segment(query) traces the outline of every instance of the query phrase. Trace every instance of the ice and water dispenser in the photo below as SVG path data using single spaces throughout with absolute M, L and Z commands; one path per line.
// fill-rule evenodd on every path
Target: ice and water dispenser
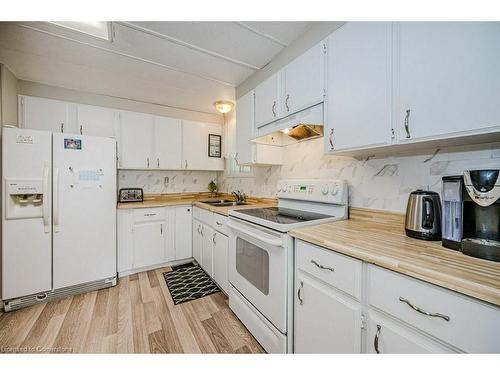
M 6 180 L 6 192 L 7 200 L 5 210 L 6 219 L 11 219 L 32 218 L 43 217 L 44 213 L 44 187 L 43 179 L 35 180 Z

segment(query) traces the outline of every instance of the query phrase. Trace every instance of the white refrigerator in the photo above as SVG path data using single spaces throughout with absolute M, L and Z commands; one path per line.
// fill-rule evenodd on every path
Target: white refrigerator
M 110 138 L 87 136 L 13 128 L 3 128 L 2 141 L 2 247 L 1 270 L 1 298 L 4 302 L 6 311 L 44 300 L 109 286 L 116 284 L 116 141 Z

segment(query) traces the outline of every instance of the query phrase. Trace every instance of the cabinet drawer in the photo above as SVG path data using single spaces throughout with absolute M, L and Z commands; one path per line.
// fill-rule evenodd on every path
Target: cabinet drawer
M 202 209 L 200 211 L 200 215 L 199 220 L 210 226 L 212 226 L 212 222 L 214 214 L 214 213 L 208 210 Z
M 358 300 L 361 299 L 362 262 L 347 256 L 342 255 L 302 241 L 296 240 L 296 260 L 297 268 L 314 276 L 326 283 L 352 296 Z
M 212 225 L 211 225 L 216 231 L 220 232 L 225 235 L 228 236 L 228 232 L 227 230 L 226 223 L 228 219 L 226 216 L 214 213 L 212 219 Z
M 133 214 L 133 218 L 134 222 L 156 221 L 161 220 L 165 220 L 165 208 L 159 207 L 161 208 L 141 209 L 135 209 Z
M 468 352 L 500 352 L 500 341 L 498 337 L 500 330 L 500 309 L 440 287 L 429 284 L 376 266 L 370 265 L 368 269 L 367 291 L 368 301 L 370 305 L 391 315 L 461 350 Z

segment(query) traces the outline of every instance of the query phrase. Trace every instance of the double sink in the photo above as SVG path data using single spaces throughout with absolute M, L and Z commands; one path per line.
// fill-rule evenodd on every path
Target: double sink
M 225 199 L 220 199 L 222 200 L 212 200 L 200 201 L 200 203 L 203 203 L 211 205 L 216 207 L 220 207 L 239 206 L 246 205 L 249 203 L 238 201 L 229 200 Z

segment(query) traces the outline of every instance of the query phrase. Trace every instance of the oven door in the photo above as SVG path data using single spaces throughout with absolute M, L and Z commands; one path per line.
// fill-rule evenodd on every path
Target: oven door
M 286 271 L 287 261 L 287 252 L 285 246 L 285 235 L 259 226 L 231 218 L 226 225 L 230 230 L 229 254 L 228 255 L 229 279 L 232 285 L 263 315 L 282 333 L 286 333 L 286 291 L 287 275 Z

